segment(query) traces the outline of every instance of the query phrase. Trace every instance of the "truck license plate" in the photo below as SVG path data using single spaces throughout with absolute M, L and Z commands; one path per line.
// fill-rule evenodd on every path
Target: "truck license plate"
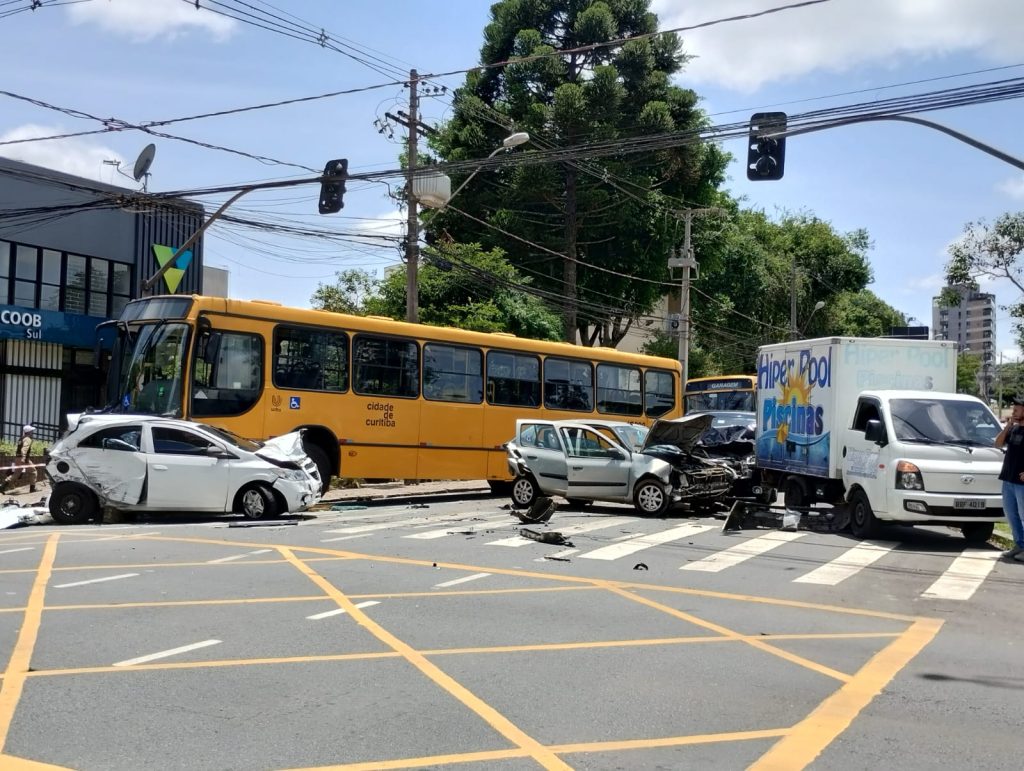
M 972 509 L 976 510 L 985 508 L 985 501 L 978 499 L 954 499 L 954 509 Z

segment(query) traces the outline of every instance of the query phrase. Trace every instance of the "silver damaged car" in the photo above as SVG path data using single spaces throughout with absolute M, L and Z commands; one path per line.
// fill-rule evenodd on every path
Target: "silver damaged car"
M 713 421 L 710 415 L 695 416 L 656 422 L 639 446 L 622 440 L 630 424 L 605 421 L 563 421 L 523 419 L 517 421 L 516 437 L 505 445 L 509 470 L 513 474 L 512 499 L 516 507 L 529 507 L 539 495 L 565 497 L 573 504 L 584 504 L 595 501 L 632 503 L 642 515 L 659 515 L 675 502 L 687 502 L 697 506 L 709 505 L 729 494 L 737 477 L 733 469 L 708 457 L 696 445 Z M 617 425 L 624 427 L 621 431 L 605 430 Z

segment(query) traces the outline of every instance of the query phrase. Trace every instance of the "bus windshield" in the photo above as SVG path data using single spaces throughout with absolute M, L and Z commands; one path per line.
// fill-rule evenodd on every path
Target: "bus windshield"
M 112 365 L 110 377 L 117 382 L 116 395 L 117 403 L 112 408 L 136 413 L 181 416 L 182 369 L 189 337 L 189 325 L 179 322 L 157 322 L 121 332 L 115 351 L 117 356 Z
M 700 411 L 732 411 L 751 412 L 755 411 L 755 394 L 753 390 L 731 390 L 729 391 L 710 391 L 695 393 L 686 393 L 685 398 L 685 414 Z

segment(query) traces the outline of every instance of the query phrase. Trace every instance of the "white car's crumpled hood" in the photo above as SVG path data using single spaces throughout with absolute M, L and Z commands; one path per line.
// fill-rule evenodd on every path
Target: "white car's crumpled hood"
M 254 454 L 273 462 L 288 462 L 295 463 L 301 468 L 308 456 L 303 448 L 301 431 L 296 431 L 267 440 Z

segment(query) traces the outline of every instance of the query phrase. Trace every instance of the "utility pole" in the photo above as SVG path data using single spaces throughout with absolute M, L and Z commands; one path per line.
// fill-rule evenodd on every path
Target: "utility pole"
M 690 308 L 690 297 L 691 269 L 697 269 L 697 263 L 694 257 L 691 241 L 691 233 L 692 221 L 694 213 L 703 213 L 710 210 L 706 209 L 698 210 L 689 209 L 682 212 L 684 223 L 684 237 L 683 254 L 669 259 L 668 264 L 669 268 L 682 268 L 682 273 L 680 303 L 680 328 L 678 344 L 678 355 L 682 368 L 682 378 L 684 386 L 689 374 L 689 351 L 691 327 Z
M 794 340 L 798 339 L 800 335 L 797 323 L 797 291 L 798 273 L 795 253 L 792 259 L 791 284 L 790 332 L 790 339 Z
M 410 92 L 408 126 L 407 181 L 407 214 L 406 267 L 407 271 L 406 282 L 407 303 L 406 320 L 412 323 L 418 322 L 418 240 L 419 236 L 417 200 L 414 191 L 414 182 L 418 158 L 418 74 L 416 69 L 411 69 L 409 83 Z

